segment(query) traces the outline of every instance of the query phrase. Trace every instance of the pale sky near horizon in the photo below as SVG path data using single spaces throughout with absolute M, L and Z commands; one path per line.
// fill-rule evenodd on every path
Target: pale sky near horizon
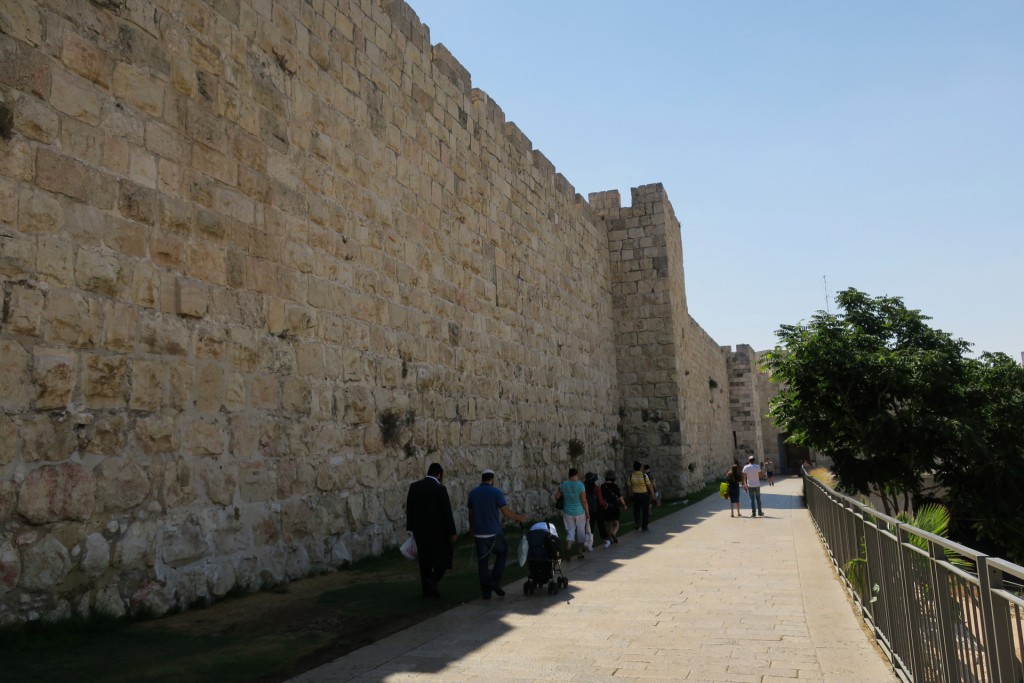
M 851 286 L 875 296 L 893 295 L 932 318 L 932 325 L 974 344 L 974 352 L 1001 351 L 1020 361 L 1024 346 L 1024 0 L 986 0 L 982 2 L 848 0 L 704 1 L 518 0 L 408 0 L 437 43 L 443 43 L 471 74 L 474 86 L 486 91 L 581 194 L 617 188 L 628 206 L 631 187 L 661 181 L 681 223 L 687 296 L 690 314 L 721 344 L 749 343 L 758 350 L 773 347 L 777 326 L 804 321 L 826 305 L 826 295 Z

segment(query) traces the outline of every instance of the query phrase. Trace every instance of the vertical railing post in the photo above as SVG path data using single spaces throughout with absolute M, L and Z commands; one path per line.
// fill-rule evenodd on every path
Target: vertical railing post
M 998 602 L 993 591 L 1003 589 L 1003 572 L 997 568 L 989 566 L 987 556 L 979 556 L 977 568 L 980 585 L 982 618 L 985 637 L 985 654 L 990 680 L 999 683 L 1012 683 L 1013 665 L 1012 658 L 1014 654 L 1008 610 Z
M 936 609 L 941 652 L 943 656 L 945 673 L 944 679 L 950 683 L 956 683 L 958 679 L 957 675 L 958 663 L 955 634 L 953 630 L 953 613 L 950 599 L 948 573 L 941 563 L 945 561 L 945 554 L 943 548 L 933 541 L 928 540 L 933 599 Z
M 897 538 L 899 553 L 900 570 L 903 582 L 903 595 L 902 604 L 904 611 L 904 616 L 908 625 L 911 649 L 910 658 L 911 673 L 914 681 L 923 681 L 925 668 L 924 646 L 922 636 L 921 610 L 911 602 L 917 599 L 918 589 L 914 582 L 912 562 L 915 552 L 906 547 L 909 543 L 909 535 L 902 524 L 897 524 L 894 532 Z

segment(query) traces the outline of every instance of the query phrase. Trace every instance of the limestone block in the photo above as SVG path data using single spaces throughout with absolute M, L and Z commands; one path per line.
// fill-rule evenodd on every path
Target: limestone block
M 311 408 L 311 389 L 310 382 L 303 378 L 294 377 L 285 379 L 283 383 L 282 400 L 281 402 L 284 409 L 293 415 L 304 416 L 309 416 Z
M 119 302 L 109 302 L 106 309 L 106 322 L 105 331 L 106 347 L 107 351 L 124 352 L 134 351 L 135 346 L 138 335 L 139 317 L 138 311 L 135 307 Z
M 96 501 L 96 482 L 94 476 L 78 464 L 72 463 L 64 463 L 56 465 L 45 465 L 30 472 L 21 487 L 18 504 L 18 513 L 32 524 L 42 524 L 66 520 L 87 520 L 94 512 Z
M 55 538 L 48 535 L 41 541 L 22 552 L 22 587 L 29 590 L 53 590 L 64 581 L 72 566 L 71 558 L 66 547 Z
M 24 416 L 21 420 L 20 434 L 22 443 L 22 454 L 25 462 L 54 461 L 64 460 L 72 455 L 78 447 L 78 438 L 74 431 L 74 424 L 62 415 L 35 414 Z
M 189 401 L 191 400 L 194 377 L 194 369 L 187 360 L 168 364 L 168 405 L 177 410 L 182 411 L 190 407 Z
M 129 289 L 129 299 L 134 303 L 149 308 L 155 308 L 159 299 L 159 272 L 152 264 L 141 261 L 134 265 L 131 276 L 131 283 Z
M 53 142 L 57 137 L 59 132 L 60 120 L 58 113 L 46 103 L 30 96 L 18 98 L 13 102 L 14 118 L 14 127 L 16 131 L 27 138 L 48 144 Z
M 307 550 L 304 546 L 298 545 L 291 550 L 286 556 L 285 577 L 287 580 L 292 581 L 308 576 L 312 568 L 312 563 Z
M 118 209 L 123 217 L 146 224 L 153 224 L 159 220 L 159 211 L 161 207 L 160 198 L 156 191 L 127 180 L 121 180 L 119 184 Z
M 264 502 L 272 500 L 277 488 L 276 474 L 267 462 L 260 461 L 250 461 L 239 464 L 239 489 L 242 502 Z
M 163 532 L 160 547 L 161 558 L 169 567 L 180 567 L 192 563 L 206 556 L 209 551 L 206 533 L 197 517 L 192 514 L 182 520 L 178 520 L 174 523 L 169 523 Z
M 234 502 L 234 497 L 238 482 L 238 468 L 235 464 L 225 465 L 211 463 L 205 467 L 201 467 L 202 477 L 205 483 L 207 495 L 212 503 L 227 506 Z
M 300 376 L 321 377 L 325 376 L 325 348 L 323 344 L 296 341 L 294 344 L 296 364 L 296 371 Z
M 292 541 L 309 537 L 314 532 L 310 525 L 316 519 L 316 511 L 312 501 L 305 498 L 295 498 L 281 503 L 281 519 L 283 533 L 285 540 Z
M 159 117 L 163 111 L 164 93 L 165 88 L 163 83 L 152 76 L 146 69 L 140 68 L 124 62 L 119 62 L 114 69 L 112 84 L 114 94 L 118 97 L 124 99 L 152 116 Z
M 93 599 L 93 612 L 97 614 L 111 616 L 117 618 L 125 617 L 126 611 L 125 602 L 121 596 L 116 586 L 107 586 L 95 592 Z
M 213 457 L 222 454 L 225 450 L 228 431 L 222 423 L 219 418 L 202 417 L 190 421 L 185 433 L 184 447 L 187 453 L 194 456 L 207 457 Z
M 20 441 L 18 435 L 18 429 L 13 417 L 4 414 L 0 414 L 0 466 L 6 465 L 14 461 L 16 457 L 20 454 Z M 0 522 L 7 517 L 4 514 L 4 507 L 0 503 Z
M 73 197 L 96 209 L 109 209 L 113 206 L 116 189 L 112 176 L 69 157 L 57 154 L 45 148 L 40 148 L 36 155 L 36 183 L 44 189 Z
M 39 238 L 36 242 L 36 267 L 42 280 L 61 287 L 69 287 L 74 280 L 75 272 L 75 251 L 71 244 L 64 240 L 51 238 Z
M 139 335 L 140 351 L 162 355 L 183 356 L 187 354 L 191 335 L 189 330 L 183 321 L 165 316 L 144 314 L 140 316 L 140 331 Z
M 228 284 L 227 250 L 223 247 L 204 240 L 189 244 L 187 251 L 187 273 L 192 277 L 211 284 L 224 286 Z
M 38 390 L 35 406 L 37 410 L 65 409 L 70 403 L 77 382 L 77 354 L 65 350 L 37 347 L 34 350 L 34 361 L 33 365 L 34 383 Z
M 72 32 L 66 32 L 64 36 L 60 57 L 63 64 L 79 75 L 105 88 L 109 88 L 113 69 L 113 63 L 110 57 L 95 44 Z
M 197 376 L 194 386 L 196 407 L 203 413 L 214 413 L 218 411 L 223 403 L 224 385 L 223 371 L 220 365 L 213 363 L 204 363 L 197 368 Z
M 103 96 L 100 90 L 94 85 L 74 74 L 62 69 L 54 69 L 52 73 L 52 89 L 49 103 L 57 110 L 89 126 L 97 126 L 102 122 Z
M 82 384 L 82 392 L 87 406 L 91 408 L 120 408 L 125 406 L 129 395 L 128 378 L 128 358 L 122 355 L 108 356 L 88 355 L 84 361 Z
M 162 486 L 161 486 L 163 502 L 168 509 L 174 509 L 187 505 L 197 499 L 193 479 L 194 466 L 190 461 L 183 459 L 177 459 L 166 463 L 163 473 Z
M 30 376 L 29 372 L 30 354 L 22 345 L 12 340 L 0 340 L 0 409 L 12 412 L 21 412 L 28 409 L 33 393 L 30 388 Z
M 352 386 L 345 389 L 343 400 L 345 421 L 349 424 L 373 424 L 376 410 L 372 391 L 366 386 Z
M 151 412 L 159 410 L 163 403 L 163 390 L 167 375 L 167 370 L 164 364 L 156 361 L 139 360 L 132 360 L 131 369 L 131 376 L 132 380 L 130 393 L 129 406 L 132 410 L 139 410 Z
M 253 375 L 250 381 L 248 393 L 251 406 L 258 410 L 276 411 L 280 408 L 281 402 L 280 382 L 277 376 L 264 374 Z
M 211 595 L 217 598 L 223 597 L 235 587 L 236 583 L 236 574 L 232 565 L 229 561 L 223 560 L 214 564 L 214 570 L 212 575 L 208 575 L 208 589 Z
M 89 347 L 99 343 L 102 318 L 101 304 L 68 290 L 52 290 L 46 297 L 46 308 L 43 314 L 46 327 L 45 339 L 51 342 L 79 347 Z
M 144 581 L 129 597 L 129 608 L 132 614 L 149 613 L 162 616 L 174 606 L 173 593 L 170 588 L 156 581 Z
M 146 454 L 164 453 L 176 451 L 178 447 L 178 441 L 173 417 L 169 415 L 153 415 L 136 420 L 135 434 L 139 444 Z
M 139 184 L 145 187 L 155 188 L 160 171 L 160 167 L 156 157 L 137 148 L 133 148 L 129 151 L 128 162 L 128 177 Z
M 177 278 L 175 295 L 176 311 L 179 315 L 196 318 L 201 318 L 205 316 L 208 307 L 209 295 L 207 288 L 203 283 L 183 278 Z
M 224 329 L 220 327 L 202 325 L 196 327 L 193 337 L 193 342 L 196 358 L 203 359 L 225 360 L 226 352 L 226 334 Z
M 97 511 L 119 511 L 130 510 L 144 502 L 150 496 L 151 484 L 145 469 L 137 463 L 118 459 L 106 459 L 93 470 L 97 483 Z
M 133 521 L 125 531 L 121 539 L 116 542 L 113 555 L 115 566 L 125 569 L 140 569 L 153 566 L 155 562 L 156 536 L 157 530 L 154 521 Z
M 111 555 L 109 542 L 100 533 L 92 533 L 87 536 L 84 542 L 84 549 L 81 564 L 82 568 L 88 576 L 96 577 L 102 575 L 110 566 Z
M 224 402 L 224 408 L 231 412 L 236 412 L 242 410 L 247 403 L 245 378 L 243 374 L 235 372 L 236 373 L 228 373 L 226 380 Z
M 178 234 L 163 232 L 158 232 L 154 234 L 150 249 L 153 256 L 153 262 L 159 265 L 176 270 L 182 269 L 185 262 L 185 239 Z
M 104 296 L 114 298 L 121 296 L 127 284 L 128 274 L 115 254 L 90 248 L 81 248 L 77 253 L 75 273 L 77 285 L 86 290 L 92 291 Z

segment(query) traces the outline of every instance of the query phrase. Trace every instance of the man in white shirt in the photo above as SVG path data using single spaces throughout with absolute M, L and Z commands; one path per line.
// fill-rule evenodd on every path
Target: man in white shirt
M 760 516 L 764 516 L 761 503 L 760 486 L 760 476 L 761 470 L 760 466 L 756 464 L 754 456 L 750 456 L 747 465 L 743 467 L 742 471 L 744 488 L 750 496 L 752 512 L 751 517 Z

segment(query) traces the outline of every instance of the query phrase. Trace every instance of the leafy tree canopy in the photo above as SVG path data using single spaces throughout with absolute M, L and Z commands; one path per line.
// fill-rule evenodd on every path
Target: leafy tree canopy
M 831 458 L 838 488 L 848 493 L 880 496 L 887 514 L 901 511 L 921 490 L 924 475 L 934 474 L 955 519 L 970 524 L 978 534 L 1001 547 L 1008 559 L 1024 563 L 1024 532 L 1019 525 L 1019 496 L 1012 492 L 1024 491 L 1024 368 L 1004 354 L 984 354 L 976 360 L 965 356 L 971 345 L 927 324 L 928 316 L 907 308 L 898 297 L 872 297 L 853 288 L 837 294 L 838 314 L 818 311 L 808 323 L 781 326 L 777 333 L 780 344 L 765 356 L 765 365 L 783 388 L 771 404 L 769 415 L 793 442 L 813 448 Z
M 775 379 L 785 386 L 772 403 L 769 415 L 780 429 L 789 433 L 792 442 L 811 447 L 831 457 L 840 489 L 850 493 L 881 495 L 887 513 L 906 507 L 909 496 L 920 491 L 923 474 L 932 470 L 940 460 L 954 456 L 962 427 L 958 421 L 963 401 L 961 387 L 965 378 L 964 354 L 970 345 L 926 324 L 929 317 L 907 307 L 897 297 L 872 297 L 855 289 L 848 289 L 835 296 L 840 313 L 817 312 L 808 324 L 782 325 L 777 333 L 781 345 L 766 355 L 766 364 Z

